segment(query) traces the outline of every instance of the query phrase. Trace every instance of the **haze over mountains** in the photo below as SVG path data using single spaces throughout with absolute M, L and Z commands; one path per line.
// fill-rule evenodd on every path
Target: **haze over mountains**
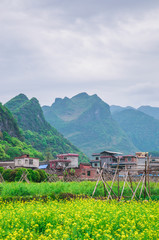
M 125 110 L 118 112 L 117 112 L 113 114 L 113 118 L 117 121 L 122 129 L 126 132 L 128 136 L 131 140 L 136 148 L 137 148 L 141 151 L 158 151 L 159 149 L 159 120 L 155 119 L 152 117 L 138 110 L 134 109 L 125 109 Z
M 159 107 L 144 106 L 142 106 L 138 108 L 138 110 L 144 113 L 153 117 L 154 117 L 154 118 L 159 120 Z
M 130 106 L 126 107 L 115 106 L 110 106 L 104 102 L 96 95 L 89 96 L 87 93 L 82 93 L 70 98 L 65 97 L 64 99 L 57 98 L 51 106 L 43 106 L 44 116 L 49 123 L 61 132 L 64 136 L 90 156 L 92 152 L 97 152 L 105 149 L 115 151 L 120 151 L 126 154 L 130 154 L 136 151 L 159 151 L 159 122 L 156 118 L 159 111 L 159 108 L 147 107 L 141 107 L 137 110 Z M 143 111 L 146 111 L 146 115 Z
M 42 153 L 45 157 L 55 157 L 57 153 L 75 152 L 80 154 L 80 161 L 88 161 L 88 158 L 81 152 L 83 152 L 90 158 L 92 153 L 107 150 L 121 152 L 124 154 L 133 154 L 137 151 L 159 151 L 159 108 L 155 108 L 148 106 L 141 106 L 140 108 L 136 109 L 130 106 L 126 107 L 114 106 L 116 105 L 110 106 L 101 99 L 95 94 L 90 96 L 86 93 L 81 93 L 71 98 L 65 97 L 64 99 L 56 98 L 55 102 L 50 106 L 45 106 L 41 107 L 37 99 L 33 98 L 29 100 L 24 94 L 20 94 L 12 99 L 0 108 L 0 131 L 2 132 L 6 131 L 11 137 L 15 137 L 20 140 L 33 147 L 41 153 L 36 152 L 35 154 L 37 155 Z M 7 107 L 12 113 L 12 114 L 5 108 Z M 16 118 L 17 122 L 13 119 Z
M 106 149 L 109 150 L 127 152 L 127 153 L 134 152 L 138 149 L 134 147 L 131 141 L 123 130 L 119 126 L 116 121 L 112 117 L 110 111 L 109 105 L 104 102 L 96 95 L 89 96 L 87 93 L 82 93 L 75 96 L 70 99 L 66 97 L 63 99 L 56 99 L 52 106 L 44 106 L 43 109 L 44 115 L 47 121 L 59 131 L 74 144 L 77 146 L 85 153 L 89 156 L 94 152 L 98 152 L 102 151 Z

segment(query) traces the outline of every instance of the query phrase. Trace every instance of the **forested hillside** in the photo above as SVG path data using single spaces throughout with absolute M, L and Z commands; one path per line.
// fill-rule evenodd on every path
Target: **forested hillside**
M 22 133 L 20 131 L 16 121 L 15 120 L 12 115 L 10 111 L 8 111 L 8 109 L 0 103 L 0 131 L 3 132 L 5 131 L 13 137 L 18 137 L 16 138 L 22 139 Z
M 30 145 L 28 145 L 22 140 L 24 140 L 23 133 L 19 128 L 16 121 L 6 107 L 1 104 L 0 105 L 0 160 L 12 160 L 15 158 L 13 157 L 19 156 L 24 153 L 28 154 L 32 157 L 38 157 L 42 160 L 44 158 L 42 154 L 36 150 Z
M 52 105 L 51 107 L 47 106 L 43 107 L 44 116 L 49 123 L 56 128 L 66 137 L 73 143 L 77 146 L 84 152 L 90 156 L 94 152 L 99 152 L 104 150 L 108 150 L 119 151 L 126 153 L 131 153 L 136 151 L 136 149 L 125 133 L 118 125 L 111 115 L 109 105 L 104 102 L 96 95 L 89 96 L 87 93 L 82 93 L 77 95 L 70 99 L 66 97 L 63 99 L 58 98 Z
M 20 94 L 5 104 L 6 107 L 12 112 L 14 116 L 17 120 L 18 124 L 23 130 L 23 135 L 26 143 L 31 145 L 36 149 L 44 154 L 46 158 L 51 158 L 56 157 L 57 154 L 61 153 L 74 152 L 79 154 L 80 156 L 80 161 L 88 161 L 88 158 L 76 147 L 66 139 L 54 128 L 45 120 L 42 109 L 41 108 L 37 99 L 33 97 L 30 101 L 24 94 Z

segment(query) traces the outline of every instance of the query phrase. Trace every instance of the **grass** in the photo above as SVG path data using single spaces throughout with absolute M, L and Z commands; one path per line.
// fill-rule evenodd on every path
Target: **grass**
M 83 195 L 92 196 L 93 191 L 96 184 L 96 182 L 85 181 L 81 182 L 62 182 L 58 181 L 60 182 L 47 183 L 49 182 L 41 183 L 30 183 L 32 184 L 14 182 L 8 183 L 4 183 L 0 185 L 0 197 L 4 198 L 7 197 L 11 197 L 30 196 L 41 196 L 53 194 L 57 195 L 61 193 L 69 193 L 79 195 Z M 151 189 L 151 193 L 152 199 L 159 199 L 159 183 L 157 183 L 151 182 L 150 185 Z M 97 197 L 103 197 L 104 195 L 104 191 L 103 184 L 101 181 L 98 185 L 94 196 Z M 132 194 L 130 190 L 126 185 L 123 196 L 124 196 L 129 199 Z M 118 194 L 118 189 L 117 182 L 115 182 L 113 189 L 117 196 Z M 120 182 L 120 192 L 121 194 L 123 183 L 123 182 Z M 134 181 L 133 185 L 133 189 L 134 187 L 134 190 L 138 183 Z M 139 196 L 141 185 L 138 191 L 137 192 L 137 196 Z M 111 185 L 111 182 L 108 183 Z M 142 193 L 142 197 L 143 199 L 143 195 Z

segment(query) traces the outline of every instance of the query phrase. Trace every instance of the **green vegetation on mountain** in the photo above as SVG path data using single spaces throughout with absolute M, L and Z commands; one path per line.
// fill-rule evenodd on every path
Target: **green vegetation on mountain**
M 23 133 L 19 128 L 16 121 L 6 107 L 1 104 L 0 105 L 0 160 L 12 160 L 16 157 L 21 155 L 25 153 L 28 154 L 32 157 L 38 157 L 41 159 L 43 159 L 43 155 L 32 147 L 31 145 L 27 145 L 23 140 L 24 140 Z
M 0 160 L 12 160 L 16 157 L 20 156 L 25 153 L 25 154 L 29 154 L 32 157 L 36 157 L 41 159 L 39 160 L 43 160 L 44 158 L 42 153 L 34 149 L 31 145 L 27 145 L 26 143 L 19 140 L 18 138 L 12 137 L 6 132 L 1 132 L 0 139 Z
M 18 137 L 16 138 L 22 139 L 22 135 L 21 131 L 20 131 L 16 121 L 13 117 L 10 111 L 8 111 L 8 109 L 0 103 L 0 132 L 4 132 L 5 131 L 13 137 Z
M 135 146 L 141 151 L 159 151 L 159 120 L 154 119 L 154 118 L 144 113 L 137 110 L 131 109 L 129 109 L 113 114 L 113 118 L 118 122 L 120 126 L 127 134 L 132 141 Z
M 17 120 L 18 124 L 23 130 L 23 135 L 26 143 L 31 145 L 36 149 L 44 154 L 46 158 L 50 159 L 51 158 L 56 157 L 57 154 L 62 153 L 74 152 L 79 154 L 80 156 L 80 161 L 88 161 L 88 159 L 85 154 L 84 154 L 76 147 L 72 144 L 66 139 L 54 128 L 45 120 L 42 109 L 41 108 L 37 99 L 33 97 L 30 101 L 25 95 L 21 94 L 20 94 L 5 104 L 6 107 L 12 112 L 14 116 Z
M 96 95 L 89 96 L 87 93 L 82 93 L 77 95 L 70 99 L 66 97 L 63 99 L 58 98 L 52 105 L 51 107 L 45 106 L 43 108 L 44 115 L 47 121 L 58 130 L 67 138 L 89 156 L 94 152 L 99 152 L 105 150 L 120 151 L 126 153 L 131 153 L 136 151 L 136 149 L 132 143 L 122 129 L 118 125 L 112 117 L 110 112 L 109 105 L 104 102 Z
M 24 94 L 21 94 L 16 97 L 15 97 L 5 104 L 6 107 L 12 112 L 14 116 L 17 120 L 19 126 L 24 130 L 28 130 L 38 132 L 40 133 L 52 130 L 51 126 L 46 122 L 44 118 L 43 113 L 39 104 L 38 100 L 36 98 L 32 98 L 30 101 Z

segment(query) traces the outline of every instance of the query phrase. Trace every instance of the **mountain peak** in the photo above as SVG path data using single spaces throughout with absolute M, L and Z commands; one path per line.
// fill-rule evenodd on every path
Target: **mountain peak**
M 106 103 L 99 97 L 95 94 L 91 96 L 84 92 L 75 96 L 70 99 L 60 99 L 57 104 L 54 103 L 52 108 L 45 108 L 44 114 L 47 120 L 50 124 L 58 129 L 63 135 L 80 148 L 87 154 L 90 156 L 93 151 L 101 151 L 105 149 L 106 146 L 110 150 L 118 150 L 123 152 L 123 149 L 127 151 L 136 149 L 135 148 L 126 135 L 118 126 L 111 116 L 110 112 L 109 105 Z
M 40 105 L 38 100 L 34 97 L 29 100 L 25 95 L 21 95 L 21 94 L 16 97 L 10 100 L 6 105 L 16 118 L 20 127 L 25 130 L 30 130 L 36 132 L 41 132 L 47 130 L 49 130 L 51 127 L 46 121 L 43 115 L 43 113 Z M 19 99 L 24 99 L 20 101 Z
M 34 97 L 30 99 L 30 102 L 40 105 L 38 99 Z
M 12 112 L 14 112 L 20 107 L 27 101 L 29 100 L 26 95 L 25 95 L 21 93 L 21 94 L 18 95 L 13 98 L 4 105 Z
M 80 99 L 84 98 L 88 98 L 90 96 L 85 92 L 81 92 L 83 93 L 80 93 L 72 97 L 72 99 L 73 99 L 82 98 Z

